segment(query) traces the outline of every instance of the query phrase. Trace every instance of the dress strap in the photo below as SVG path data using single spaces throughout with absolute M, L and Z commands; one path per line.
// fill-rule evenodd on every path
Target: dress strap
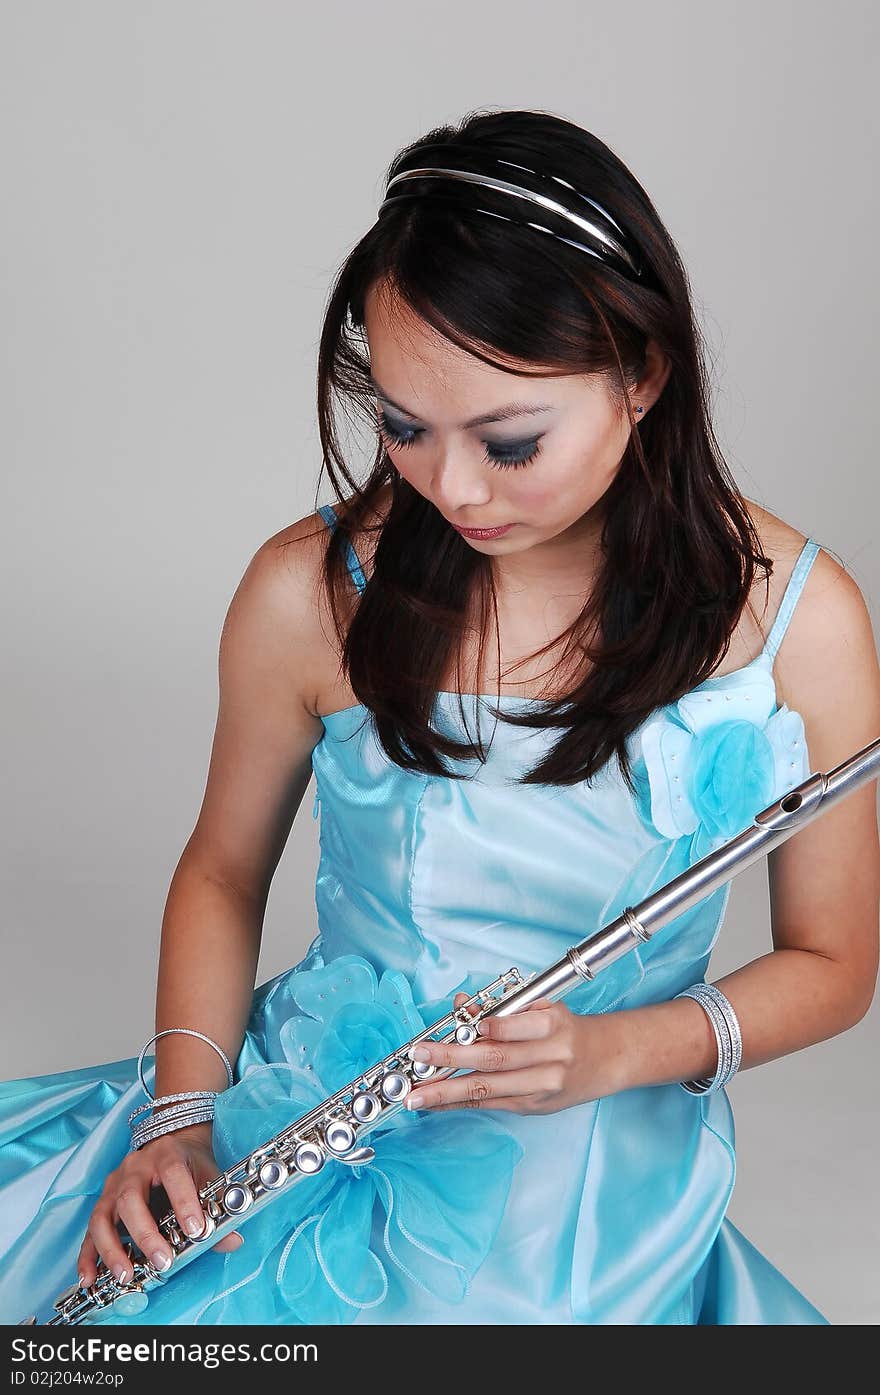
M 358 591 L 362 593 L 366 585 L 366 578 L 361 567 L 352 543 L 348 540 L 346 559 L 349 572 Z M 328 504 L 319 507 L 318 511 L 329 528 L 333 530 L 337 525 L 337 516 L 333 506 Z
M 766 642 L 763 652 L 768 654 L 772 663 L 775 659 L 800 595 L 816 556 L 820 549 L 820 545 L 809 537 L 803 547 L 793 570 L 781 602 L 777 615 Z

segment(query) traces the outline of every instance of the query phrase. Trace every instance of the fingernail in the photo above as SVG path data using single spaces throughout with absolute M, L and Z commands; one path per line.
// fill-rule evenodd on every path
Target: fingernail
M 158 1271 L 163 1272 L 172 1266 L 172 1257 L 168 1254 L 160 1250 L 156 1250 L 151 1256 L 152 1264 Z
M 192 1237 L 198 1236 L 203 1233 L 205 1226 L 204 1216 L 197 1217 L 192 1215 L 186 1218 L 185 1223 L 185 1227 L 188 1234 Z
M 426 1062 L 430 1060 L 431 1056 L 430 1048 L 424 1045 L 418 1045 L 413 1048 L 411 1055 L 413 1059 L 419 1061 Z
M 244 1238 L 239 1232 L 235 1231 L 230 1232 L 230 1237 L 234 1237 L 238 1240 L 238 1244 L 235 1245 L 231 1248 L 236 1249 L 243 1245 Z
M 116 1278 L 121 1282 L 127 1282 L 129 1275 L 129 1271 L 124 1264 L 118 1264 L 113 1267 L 113 1272 Z
M 421 1097 L 417 1094 L 410 1094 L 405 1101 L 406 1108 L 409 1110 L 415 1110 L 421 1107 Z

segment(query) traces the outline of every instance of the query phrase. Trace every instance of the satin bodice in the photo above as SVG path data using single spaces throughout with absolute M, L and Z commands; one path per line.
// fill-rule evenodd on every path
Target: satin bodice
M 583 939 L 747 826 L 756 812 L 808 777 L 809 758 L 802 716 L 776 701 L 772 664 L 819 546 L 806 540 L 764 648 L 749 665 L 703 682 L 678 701 L 658 709 L 630 736 L 629 751 L 637 796 L 634 800 L 615 761 L 607 764 L 592 781 L 561 787 L 516 783 L 559 734 L 551 729 L 513 727 L 491 717 L 489 707 L 523 710 L 536 699 L 506 695 L 465 695 L 462 715 L 458 693 L 438 693 L 432 720 L 438 730 L 462 739 L 479 724 L 489 743 L 488 758 L 455 761 L 461 780 L 404 770 L 390 761 L 379 744 L 367 709 L 356 704 L 323 716 L 324 732 L 311 757 L 317 785 L 312 813 L 321 820 L 316 902 L 324 958 L 350 952 L 365 956 L 379 970 L 397 967 L 413 979 L 415 999 L 435 1000 L 463 982 L 476 988 L 513 964 L 525 972 L 544 969 Z M 565 999 L 574 1008 L 595 1011 L 667 998 L 703 975 L 729 901 L 729 882 Z M 349 568 L 360 591 L 366 580 L 349 543 Z M 327 505 L 321 512 L 331 526 L 336 516 Z

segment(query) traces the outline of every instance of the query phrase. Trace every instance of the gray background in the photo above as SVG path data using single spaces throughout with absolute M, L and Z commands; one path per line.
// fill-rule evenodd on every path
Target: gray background
M 224 613 L 248 559 L 267 536 L 312 510 L 319 460 L 313 388 L 324 300 L 339 262 L 376 216 L 386 164 L 403 143 L 474 108 L 539 107 L 580 123 L 608 142 L 646 187 L 681 250 L 710 347 L 718 436 L 743 492 L 839 554 L 866 595 L 878 632 L 880 489 L 875 449 L 877 282 L 876 272 L 877 10 L 869 3 L 634 3 L 610 9 L 591 0 L 512 8 L 510 3 L 320 4 L 34 1 L 2 5 L 2 444 L 7 501 L 2 511 L 3 961 L 0 1077 L 8 1079 L 134 1056 L 151 1032 L 158 937 L 169 882 L 200 805 L 217 709 L 217 649 Z M 731 1085 L 740 1166 L 730 1216 L 834 1323 L 876 1323 L 879 1315 L 876 1082 L 877 1001 L 869 1016 L 845 1035 L 740 1075 Z M 270 895 L 259 982 L 295 963 L 316 930 L 313 889 L 318 854 L 309 787 Z M 710 973 L 715 978 L 770 948 L 766 862 L 739 875 Z

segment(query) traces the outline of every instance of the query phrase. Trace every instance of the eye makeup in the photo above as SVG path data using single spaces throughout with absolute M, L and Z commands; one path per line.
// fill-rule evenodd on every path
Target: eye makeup
M 526 442 L 507 442 L 503 443 L 484 441 L 485 450 L 484 460 L 495 468 L 520 468 L 530 463 L 540 452 L 541 435 Z M 420 428 L 407 428 L 392 422 L 384 410 L 380 410 L 378 416 L 380 434 L 387 445 L 393 448 L 400 448 L 410 446 L 425 432 Z

